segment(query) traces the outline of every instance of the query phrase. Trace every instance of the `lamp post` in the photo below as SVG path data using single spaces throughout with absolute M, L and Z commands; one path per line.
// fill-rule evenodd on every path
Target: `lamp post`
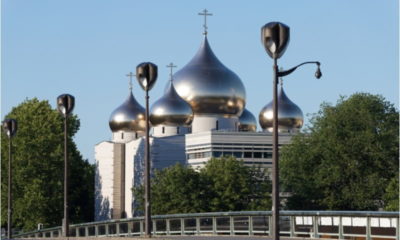
M 3 127 L 4 131 L 9 139 L 9 155 L 8 176 L 8 206 L 7 233 L 7 238 L 10 239 L 12 238 L 12 185 L 12 170 L 11 172 L 12 166 L 12 137 L 16 134 L 17 128 L 17 121 L 14 119 L 5 119 L 3 123 Z
M 146 125 L 146 133 L 145 156 L 145 170 L 144 174 L 145 196 L 145 202 L 144 206 L 145 210 L 145 237 L 151 237 L 151 210 L 150 187 L 150 151 L 149 132 L 150 128 L 149 115 L 149 97 L 148 93 L 150 89 L 154 86 L 157 78 L 157 65 L 150 62 L 145 62 L 140 64 L 136 68 L 136 77 L 140 85 L 145 92 L 146 111 L 145 115 Z
M 278 111 L 277 92 L 278 78 L 291 74 L 294 71 L 300 66 L 307 64 L 316 64 L 318 67 L 315 76 L 319 79 L 322 75 L 320 69 L 320 63 L 315 61 L 302 63 L 288 70 L 279 70 L 277 61 L 284 53 L 288 45 L 290 38 L 290 28 L 285 24 L 278 22 L 269 22 L 261 28 L 261 39 L 267 53 L 274 60 L 273 71 L 273 148 L 272 171 L 272 218 L 273 228 L 272 230 L 273 240 L 279 240 L 279 188 L 279 160 L 278 137 Z
M 64 119 L 64 215 L 62 231 L 63 237 L 69 237 L 69 220 L 68 197 L 69 175 L 69 167 L 67 151 L 67 119 L 69 115 L 72 111 L 74 107 L 75 102 L 75 98 L 71 95 L 67 94 L 63 94 L 57 97 L 57 108 L 59 112 L 63 115 Z

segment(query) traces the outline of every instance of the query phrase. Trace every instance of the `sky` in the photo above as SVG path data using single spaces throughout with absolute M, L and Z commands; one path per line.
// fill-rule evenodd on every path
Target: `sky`
M 283 79 L 287 96 L 302 109 L 307 124 L 311 114 L 318 112 L 321 103 L 326 102 L 335 104 L 340 96 L 349 96 L 357 92 L 365 92 L 381 95 L 398 107 L 399 103 L 399 8 L 397 0 L 300 0 L 296 1 L 286 0 L 200 0 L 196 1 L 174 0 L 165 1 L 161 0 L 142 1 L 134 0 L 2 0 L 1 5 L 1 118 L 26 99 L 48 100 L 54 108 L 57 96 L 64 93 L 72 94 L 76 99 L 74 112 L 80 118 L 81 128 L 74 138 L 84 158 L 94 163 L 94 146 L 100 142 L 112 139 L 108 123 L 111 112 L 127 98 L 129 91 L 127 73 L 134 72 L 138 63 L 150 61 L 158 65 L 159 73 L 155 87 L 150 91 L 150 104 L 161 97 L 169 77 L 169 69 L 165 66 L 172 62 L 179 67 L 175 71 L 185 66 L 196 53 L 203 39 L 203 17 L 197 14 L 205 8 L 214 15 L 208 18 L 208 39 L 214 52 L 222 63 L 237 74 L 245 85 L 247 97 L 246 106 L 257 118 L 261 108 L 272 100 L 272 62 L 261 43 L 260 30 L 263 25 L 272 21 L 278 21 L 290 26 L 290 42 L 285 54 L 277 61 L 280 67 L 287 69 L 305 61 L 320 61 L 323 77 L 317 80 L 314 76 L 316 66 L 306 65 Z M 136 99 L 144 106 L 144 93 L 135 80 L 132 90 Z

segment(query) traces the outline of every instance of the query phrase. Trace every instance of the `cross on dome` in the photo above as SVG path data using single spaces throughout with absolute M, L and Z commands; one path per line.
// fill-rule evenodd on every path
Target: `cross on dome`
M 171 68 L 170 69 L 170 81 L 172 81 L 172 80 L 173 76 L 172 78 L 173 74 L 173 68 L 174 68 L 178 67 L 171 62 L 170 64 L 165 67 Z
M 129 88 L 131 92 L 133 87 L 132 81 L 132 77 L 137 76 L 131 72 L 128 72 L 130 73 L 125 75 L 128 77 L 129 77 Z
M 204 9 L 203 12 L 197 14 L 200 15 L 204 16 L 204 25 L 203 23 L 204 30 L 203 34 L 206 35 L 207 35 L 208 31 L 207 33 L 208 26 L 207 28 L 207 16 L 213 16 L 213 14 L 208 12 L 208 10 L 206 9 Z

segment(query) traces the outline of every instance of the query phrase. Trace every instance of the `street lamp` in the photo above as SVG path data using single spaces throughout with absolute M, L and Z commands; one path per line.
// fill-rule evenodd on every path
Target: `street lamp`
M 12 186 L 12 170 L 11 172 L 12 164 L 12 137 L 16 134 L 17 128 L 17 121 L 14 119 L 5 119 L 3 123 L 3 129 L 9 139 L 9 155 L 8 176 L 8 216 L 7 223 L 8 221 L 7 230 L 7 235 L 8 239 L 12 238 L 12 208 L 12 190 L 11 192 Z
M 318 68 L 314 76 L 319 79 L 322 75 L 320 68 L 320 63 L 316 61 L 302 63 L 288 70 L 278 70 L 277 59 L 283 55 L 288 45 L 290 38 L 290 28 L 285 24 L 278 22 L 269 22 L 261 28 L 261 34 L 262 42 L 268 55 L 274 60 L 273 71 L 273 141 L 272 178 L 272 201 L 273 209 L 272 207 L 273 240 L 279 240 L 279 166 L 278 143 L 278 109 L 277 92 L 278 78 L 291 74 L 294 71 L 299 67 L 305 64 L 316 64 Z
M 63 94 L 57 97 L 57 108 L 59 112 L 63 115 L 64 119 L 64 211 L 63 228 L 62 226 L 63 232 L 63 237 L 69 237 L 69 225 L 68 200 L 69 170 L 69 166 L 67 152 L 67 119 L 69 115 L 72 111 L 74 107 L 75 102 L 75 98 L 71 95 L 67 94 Z
M 146 124 L 146 133 L 145 156 L 145 171 L 144 175 L 145 195 L 145 202 L 144 206 L 145 210 L 145 237 L 151 237 L 151 210 L 150 187 L 150 153 L 149 132 L 150 128 L 149 117 L 149 97 L 148 93 L 154 85 L 156 81 L 157 77 L 157 65 L 150 62 L 145 62 L 140 64 L 136 68 L 136 77 L 140 85 L 145 92 L 146 112 L 145 116 Z

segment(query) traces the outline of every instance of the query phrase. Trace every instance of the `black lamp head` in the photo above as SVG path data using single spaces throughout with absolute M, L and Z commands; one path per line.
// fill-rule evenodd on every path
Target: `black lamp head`
M 150 62 L 143 62 L 136 67 L 136 77 L 140 85 L 145 91 L 149 91 L 154 85 L 157 79 L 158 71 L 157 65 L 154 64 Z
M 5 119 L 3 122 L 3 129 L 6 134 L 8 137 L 9 138 L 13 137 L 16 134 L 17 130 L 17 121 L 14 119 Z
M 318 65 L 316 72 L 315 71 L 315 76 L 318 80 L 319 79 L 322 77 L 322 73 L 320 69 L 320 62 L 317 62 L 317 67 Z
M 60 113 L 65 117 L 69 115 L 73 110 L 74 109 L 75 99 L 72 95 L 68 94 L 63 94 L 57 97 L 57 108 Z
M 266 51 L 271 58 L 276 59 L 280 58 L 284 53 L 288 45 L 290 38 L 290 28 L 286 25 L 282 23 L 278 22 L 271 22 L 264 25 L 261 29 L 261 39 Z

